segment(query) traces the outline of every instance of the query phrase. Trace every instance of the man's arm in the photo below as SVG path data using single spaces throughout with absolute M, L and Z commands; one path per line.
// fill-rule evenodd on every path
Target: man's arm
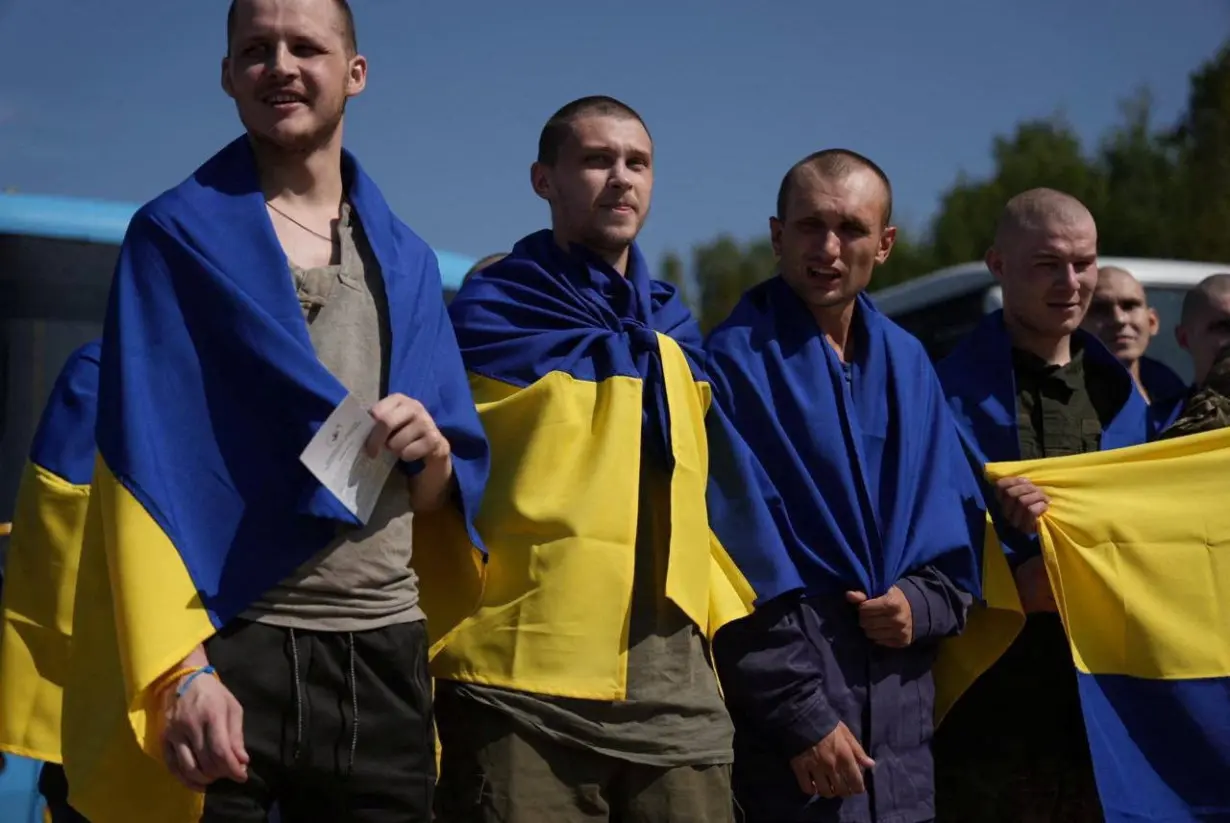
M 957 588 L 942 572 L 931 566 L 926 566 L 916 572 L 907 575 L 897 583 L 909 603 L 913 625 L 913 642 L 954 636 L 960 633 L 964 628 L 969 609 L 973 602 L 973 596 Z
M 750 616 L 733 622 L 720 630 L 714 640 L 714 657 L 728 702 L 776 742 L 783 753 L 791 756 L 808 748 L 833 731 L 841 720 L 825 698 L 822 663 L 813 644 L 804 633 L 801 599 L 798 595 L 786 595 L 760 607 Z
M 827 797 L 849 797 L 866 792 L 863 772 L 875 765 L 826 698 L 823 679 L 823 663 L 813 642 L 806 636 L 804 607 L 798 594 L 784 596 L 758 608 L 753 614 L 721 629 L 715 638 L 714 655 L 729 702 L 745 723 L 764 730 L 788 760 L 802 793 Z

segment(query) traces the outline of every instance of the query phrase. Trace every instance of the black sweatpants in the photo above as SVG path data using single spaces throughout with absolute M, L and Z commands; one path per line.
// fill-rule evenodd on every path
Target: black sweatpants
M 247 782 L 220 781 L 208 787 L 202 823 L 264 823 L 276 801 L 282 823 L 411 823 L 430 821 L 435 777 L 434 743 L 426 629 L 422 621 L 355 633 L 293 630 L 238 620 L 206 643 L 208 658 L 244 709 L 244 741 L 250 760 Z

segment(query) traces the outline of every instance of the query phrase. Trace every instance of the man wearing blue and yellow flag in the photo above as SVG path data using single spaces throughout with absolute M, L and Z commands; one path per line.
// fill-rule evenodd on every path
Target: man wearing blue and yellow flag
M 654 178 L 654 145 L 642 120 L 630 107 L 609 97 L 587 97 L 568 104 L 549 118 L 530 174 L 535 193 L 549 204 L 552 227 L 519 240 L 507 256 L 469 277 L 449 307 L 492 454 L 491 476 L 477 524 L 490 550 L 486 566 L 471 566 L 473 589 L 427 606 L 436 642 L 437 718 L 442 754 L 437 811 L 449 823 L 619 820 L 640 823 L 724 823 L 733 817 L 729 781 L 732 727 L 708 658 L 708 639 L 724 621 L 747 614 L 751 594 L 723 551 L 711 543 L 705 507 L 707 456 L 704 419 L 709 397 L 698 328 L 674 287 L 654 280 L 635 240 L 649 210 Z M 428 602 L 442 596 L 423 570 Z
M 1101 805 L 1107 823 L 1169 823 L 1230 820 L 1230 673 L 1224 605 L 1230 597 L 1230 573 L 1221 553 L 1230 539 L 1230 511 L 1224 504 L 1225 477 L 1230 461 L 1230 360 L 1226 346 L 1230 336 L 1229 274 L 1208 277 L 1187 295 L 1178 337 L 1192 356 L 1197 383 L 1176 422 L 1154 443 L 1116 451 L 988 466 L 988 475 L 998 479 L 1015 478 L 1014 487 L 1029 486 L 1029 494 L 1004 500 L 1006 513 L 1030 532 L 1037 528 L 1053 593 L 1068 636 Z
M 61 702 L 68 664 L 75 588 L 96 452 L 94 438 L 97 404 L 100 344 L 93 340 L 74 351 L 62 367 L 41 416 L 18 491 L 15 520 L 6 562 L 3 597 L 3 624 L 0 636 L 0 750 L 45 761 L 38 784 L 54 823 L 83 820 L 68 804 L 66 782 L 61 764 Z
M 864 293 L 875 267 L 888 259 L 894 240 L 889 179 L 876 164 L 855 152 L 833 148 L 803 158 L 783 178 L 770 231 L 780 273 L 749 291 L 706 342 L 717 403 L 754 455 L 746 461 L 759 480 L 750 490 L 730 481 L 715 445 L 710 515 L 715 533 L 738 560 L 746 554 L 787 557 L 796 575 L 775 588 L 758 588 L 757 612 L 720 630 L 714 651 L 736 729 L 734 791 L 749 823 L 859 822 L 915 823 L 935 818 L 930 742 L 935 695 L 932 674 L 940 639 L 960 633 L 970 604 L 980 594 L 978 554 L 985 517 L 979 486 L 925 351 L 918 341 L 878 312 Z
M 367 62 L 357 51 L 353 16 L 344 0 L 235 0 L 228 15 L 223 84 L 247 132 L 135 215 L 123 241 L 105 320 L 99 380 L 98 459 L 78 582 L 63 727 L 65 766 L 74 805 L 95 823 L 265 821 L 276 802 L 285 821 L 430 821 L 435 768 L 427 635 L 411 560 L 413 519 L 429 510 L 454 509 L 469 528 L 486 480 L 487 449 L 448 318 L 435 254 L 390 211 L 379 189 L 342 145 L 344 108 L 366 86 Z M 324 468 L 310 471 L 305 454 L 309 444 L 330 454 Z
M 1013 197 L 1004 209 L 986 262 L 1003 290 L 1003 309 L 987 316 L 978 328 L 937 368 L 949 402 L 982 462 L 1031 460 L 1115 449 L 1144 442 L 1149 435 L 1148 409 L 1130 374 L 1094 336 L 1080 329 L 1097 281 L 1097 230 L 1092 214 L 1076 199 L 1058 191 L 1037 188 Z M 956 703 L 937 731 L 935 743 L 939 820 L 961 823 L 1007 820 L 1029 823 L 1091 823 L 1102 820 L 1073 664 L 1036 539 L 1022 534 L 1022 516 L 1002 517 L 996 512 L 996 528 L 1013 573 L 1027 621 L 1016 640 Z M 1044 504 L 1039 491 L 1028 482 L 1012 477 L 1000 479 L 994 496 L 1012 499 L 1011 513 Z

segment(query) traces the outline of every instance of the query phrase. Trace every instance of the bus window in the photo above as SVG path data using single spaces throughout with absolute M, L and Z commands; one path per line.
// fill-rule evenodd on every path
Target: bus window
M 79 346 L 100 335 L 109 286 L 118 253 L 116 245 L 22 235 L 0 234 L 0 433 L 0 523 L 11 519 L 17 488 L 37 423 L 56 376 L 71 353 Z
M 948 354 L 980 321 L 985 313 L 986 288 L 979 288 L 937 303 L 890 317 L 897 323 L 920 340 L 933 362 L 937 362 Z
M 1159 315 L 1159 332 L 1150 343 L 1145 353 L 1149 357 L 1162 362 L 1176 372 L 1185 383 L 1192 381 L 1192 367 L 1189 355 L 1178 344 L 1175 337 L 1175 329 L 1181 316 L 1183 300 L 1188 290 L 1186 286 L 1145 286 L 1149 304 Z

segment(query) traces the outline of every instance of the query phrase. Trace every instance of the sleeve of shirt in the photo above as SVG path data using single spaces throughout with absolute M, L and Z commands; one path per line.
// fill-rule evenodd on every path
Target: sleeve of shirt
M 715 637 L 714 656 L 727 701 L 732 710 L 777 743 L 786 756 L 792 757 L 815 745 L 835 729 L 841 719 L 826 698 L 823 679 L 824 666 L 819 651 L 806 634 L 806 606 L 798 595 L 787 595 L 760 607 L 751 615 L 725 626 Z
M 901 579 L 898 584 L 910 605 L 914 631 L 914 642 L 944 638 L 957 635 L 964 629 L 966 618 L 974 597 L 955 586 L 944 574 L 934 567 L 927 566 Z

